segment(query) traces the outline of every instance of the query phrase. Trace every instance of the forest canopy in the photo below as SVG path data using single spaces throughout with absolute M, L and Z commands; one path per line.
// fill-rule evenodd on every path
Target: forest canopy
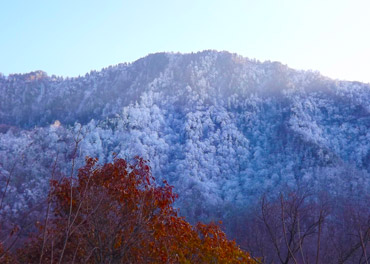
M 177 196 L 165 180 L 161 186 L 157 185 L 146 161 L 139 157 L 135 157 L 131 163 L 123 159 L 116 159 L 111 163 L 97 165 L 97 159 L 87 158 L 85 166 L 79 169 L 77 177 L 65 177 L 59 180 L 51 180 L 51 187 L 49 195 L 45 218 L 37 222 L 37 231 L 28 238 L 15 252 L 9 248 L 10 244 L 5 241 L 1 244 L 0 253 L 1 263 L 180 263 L 256 263 L 249 254 L 241 250 L 234 241 L 227 240 L 225 233 L 221 231 L 220 226 L 214 223 L 207 224 L 199 223 L 194 227 L 178 215 L 178 210 L 173 207 L 173 203 Z

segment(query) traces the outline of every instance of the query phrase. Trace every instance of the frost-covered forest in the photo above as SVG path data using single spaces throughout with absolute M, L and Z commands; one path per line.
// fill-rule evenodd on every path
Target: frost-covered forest
M 48 75 L 41 71 L 0 77 L 0 176 L 2 192 L 7 188 L 7 195 L 0 213 L 15 218 L 35 205 L 47 192 L 51 175 L 55 164 L 55 178 L 70 174 L 74 145 L 79 141 L 75 168 L 83 165 L 85 156 L 97 157 L 101 163 L 111 162 L 114 156 L 129 159 L 137 155 L 149 160 L 153 175 L 159 183 L 166 179 L 179 195 L 176 205 L 190 222 L 235 219 L 235 215 L 245 214 L 259 202 L 263 194 L 275 197 L 289 189 L 294 190 L 304 188 L 314 195 L 325 193 L 331 199 L 338 201 L 349 199 L 367 204 L 370 194 L 370 84 L 333 80 L 311 71 L 298 71 L 276 62 L 261 62 L 225 52 L 206 51 L 192 54 L 157 53 L 128 64 L 119 64 L 75 78 L 62 78 Z M 229 227 L 230 232 L 238 232 Z M 10 178 L 9 185 L 4 184 Z

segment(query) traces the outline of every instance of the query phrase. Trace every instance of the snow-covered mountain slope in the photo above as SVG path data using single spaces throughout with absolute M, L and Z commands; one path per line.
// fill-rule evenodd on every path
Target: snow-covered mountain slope
M 97 157 L 103 162 L 111 161 L 113 151 L 120 157 L 129 158 L 137 154 L 149 160 L 155 177 L 160 181 L 166 178 L 180 195 L 178 203 L 182 213 L 192 219 L 207 219 L 224 215 L 234 207 L 245 207 L 263 192 L 276 190 L 283 186 L 306 185 L 314 191 L 326 190 L 334 195 L 369 195 L 370 185 L 370 85 L 356 82 L 335 81 L 322 76 L 318 72 L 296 71 L 276 62 L 260 62 L 225 52 L 206 51 L 194 54 L 173 54 L 161 53 L 150 55 L 131 64 L 122 64 L 88 74 L 84 77 L 62 79 L 40 72 L 0 77 L 0 171 L 4 180 L 8 174 L 14 174 L 8 200 L 14 200 L 16 194 L 22 197 L 6 209 L 21 208 L 44 195 L 54 160 L 58 157 L 58 172 L 68 174 L 73 150 L 73 137 L 77 136 L 80 126 L 83 139 L 79 146 L 78 166 L 82 164 L 85 155 Z

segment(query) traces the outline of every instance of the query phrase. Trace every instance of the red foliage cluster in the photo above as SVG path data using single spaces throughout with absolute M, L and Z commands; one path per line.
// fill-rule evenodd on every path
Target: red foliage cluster
M 17 251 L 17 261 L 21 263 L 255 263 L 247 253 L 239 249 L 234 241 L 229 241 L 217 225 L 212 223 L 207 225 L 200 223 L 194 227 L 184 220 L 172 206 L 177 196 L 165 181 L 162 186 L 156 185 L 146 161 L 137 157 L 134 162 L 129 163 L 122 159 L 117 159 L 113 162 L 102 166 L 98 165 L 96 159 L 88 158 L 84 167 L 79 170 L 77 178 L 65 178 L 60 181 L 52 181 L 49 197 L 52 212 L 27 244 Z M 10 259 L 12 255 L 4 254 L 2 261 L 6 258 Z

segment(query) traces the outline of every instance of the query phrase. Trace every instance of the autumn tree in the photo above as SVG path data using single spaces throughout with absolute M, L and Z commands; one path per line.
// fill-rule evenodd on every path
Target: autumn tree
M 115 159 L 113 163 L 102 165 L 97 165 L 97 159 L 87 158 L 85 166 L 79 169 L 77 178 L 65 178 L 59 181 L 52 180 L 49 197 L 51 208 L 51 213 L 43 224 L 38 224 L 38 231 L 23 248 L 17 252 L 18 260 L 22 263 L 255 263 L 249 254 L 239 249 L 234 241 L 229 241 L 218 225 L 212 223 L 207 225 L 200 223 L 193 227 L 183 218 L 178 215 L 178 211 L 173 208 L 173 203 L 177 196 L 173 191 L 171 186 L 165 182 L 160 186 L 156 184 L 146 160 L 136 157 L 132 163 L 122 159 Z

